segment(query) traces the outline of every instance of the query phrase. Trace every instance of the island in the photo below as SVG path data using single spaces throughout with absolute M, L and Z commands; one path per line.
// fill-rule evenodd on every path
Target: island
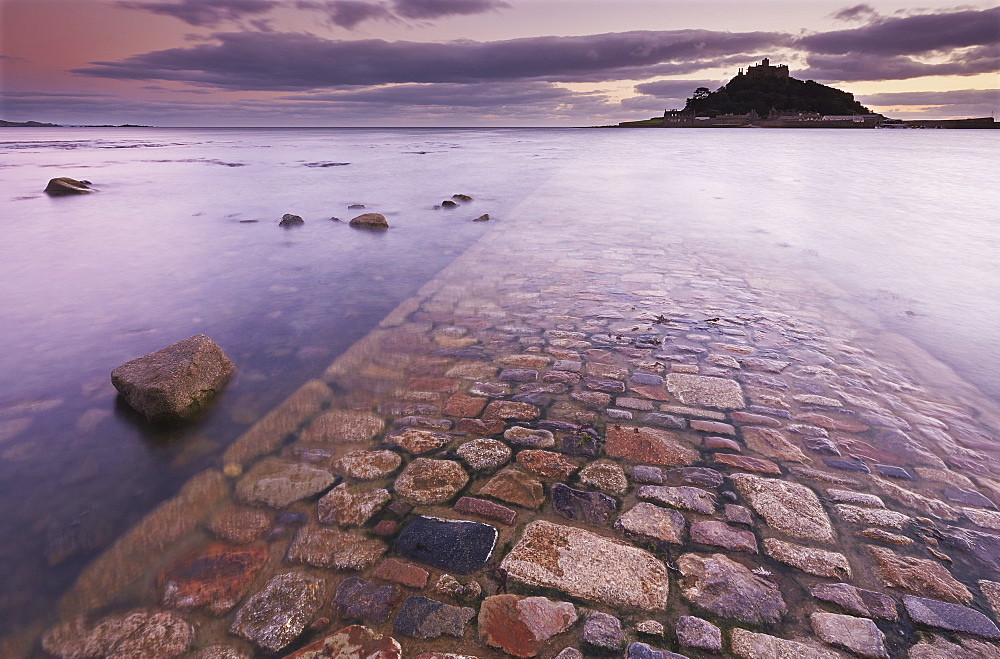
M 663 115 L 640 121 L 625 121 L 611 127 L 634 128 L 731 128 L 740 127 L 765 128 L 996 128 L 1000 125 L 991 117 L 962 119 L 902 121 L 873 112 L 854 99 L 853 94 L 809 80 L 800 80 L 790 76 L 787 64 L 771 65 L 769 58 L 764 58 L 761 63 L 742 69 L 726 84 L 713 92 L 706 87 L 696 88 L 683 109 L 665 110 Z

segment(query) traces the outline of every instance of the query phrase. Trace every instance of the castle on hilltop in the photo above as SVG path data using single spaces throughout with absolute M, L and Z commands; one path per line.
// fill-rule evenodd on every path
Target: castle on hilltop
M 738 77 L 745 75 L 751 78 L 789 78 L 789 70 L 787 65 L 770 66 L 769 59 L 764 57 L 760 65 L 750 65 L 744 74 L 743 68 L 739 69 Z

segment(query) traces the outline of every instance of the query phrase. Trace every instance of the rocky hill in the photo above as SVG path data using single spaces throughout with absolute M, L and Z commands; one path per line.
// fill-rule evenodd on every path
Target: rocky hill
M 697 90 L 692 98 L 687 99 L 686 110 L 694 110 L 698 116 L 716 116 L 722 114 L 745 114 L 753 110 L 763 118 L 773 109 L 803 112 L 814 112 L 827 115 L 871 114 L 870 110 L 855 100 L 853 94 L 817 83 L 811 80 L 805 81 L 790 77 L 755 77 L 739 74 L 718 90 L 711 92 L 704 88 Z

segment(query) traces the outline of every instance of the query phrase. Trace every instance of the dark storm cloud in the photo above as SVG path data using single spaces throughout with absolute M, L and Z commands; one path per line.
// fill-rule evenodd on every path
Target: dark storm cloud
M 326 14 L 331 23 L 348 29 L 352 29 L 362 22 L 375 19 L 385 20 L 394 18 L 393 14 L 383 5 L 366 2 L 359 0 L 328 0 L 324 2 L 318 2 L 306 0 L 295 3 L 297 8 L 302 9 L 318 10 Z
M 866 4 L 859 4 L 854 6 L 842 9 L 832 15 L 835 20 L 850 22 L 855 21 L 862 21 L 872 19 L 878 15 L 875 9 Z
M 972 10 L 944 13 L 911 15 L 903 17 L 882 19 L 871 24 L 856 28 L 815 34 L 800 38 L 797 45 L 808 52 L 817 54 L 840 55 L 852 53 L 877 55 L 884 57 L 925 54 L 962 48 L 992 45 L 1000 41 L 1000 7 L 980 11 Z
M 397 14 L 404 17 L 414 19 L 433 19 L 446 16 L 479 14 L 511 6 L 506 2 L 499 0 L 393 0 L 393 6 Z
M 606 80 L 660 75 L 658 67 L 688 66 L 692 60 L 709 62 L 738 54 L 747 54 L 786 44 L 792 39 L 787 35 L 767 32 L 733 33 L 700 30 L 644 31 L 565 37 L 546 36 L 489 42 L 456 41 L 447 43 L 391 42 L 380 40 L 335 41 L 304 34 L 250 32 L 217 34 L 215 42 L 151 52 L 115 62 L 97 62 L 74 73 L 115 79 L 172 80 L 225 89 L 258 90 L 304 90 L 399 83 L 459 82 L 466 83 L 508 80 L 544 79 L 550 81 Z
M 224 22 L 269 12 L 280 3 L 276 0 L 179 0 L 175 2 L 147 2 L 123 1 L 116 3 L 120 6 L 132 9 L 140 9 L 159 14 L 173 16 L 193 26 L 214 26 Z
M 1000 71 L 1000 48 L 995 46 L 972 49 L 941 62 L 929 63 L 902 56 L 886 57 L 868 54 L 830 55 L 812 55 L 807 58 L 809 68 L 799 73 L 797 77 L 825 82 L 892 80 L 898 80 L 937 75 L 956 75 L 965 76 Z

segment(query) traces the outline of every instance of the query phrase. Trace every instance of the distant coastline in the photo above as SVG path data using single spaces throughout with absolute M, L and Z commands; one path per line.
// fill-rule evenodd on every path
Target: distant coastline
M 92 128 L 153 128 L 153 126 L 143 125 L 124 124 L 118 125 L 72 125 L 68 126 L 52 123 L 46 123 L 34 121 L 16 122 L 0 120 L 0 127 L 29 127 L 33 128 L 44 127 L 69 127 Z

